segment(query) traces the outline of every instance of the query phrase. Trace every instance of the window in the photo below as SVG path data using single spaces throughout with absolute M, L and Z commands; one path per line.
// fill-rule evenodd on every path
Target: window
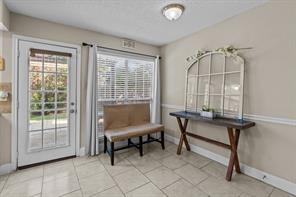
M 152 102 L 152 81 L 154 69 L 154 58 L 145 58 L 125 53 L 117 53 L 103 50 L 99 50 L 97 56 L 97 102 L 98 124 L 98 135 L 99 137 L 103 135 L 103 118 L 102 120 L 103 106 L 106 104 L 127 103 L 144 102 Z

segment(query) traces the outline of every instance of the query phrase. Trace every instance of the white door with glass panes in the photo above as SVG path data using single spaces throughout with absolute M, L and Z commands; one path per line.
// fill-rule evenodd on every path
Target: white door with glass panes
M 23 40 L 19 40 L 18 45 L 19 56 L 18 57 L 18 166 L 23 166 L 75 155 L 76 103 L 76 71 L 77 61 L 76 63 L 77 50 L 73 48 L 28 41 Z

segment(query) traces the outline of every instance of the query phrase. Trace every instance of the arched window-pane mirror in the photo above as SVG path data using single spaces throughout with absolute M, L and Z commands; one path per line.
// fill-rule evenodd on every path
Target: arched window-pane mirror
M 243 91 L 244 69 L 244 60 L 239 56 L 228 56 L 222 52 L 208 52 L 199 57 L 190 64 L 186 72 L 186 76 L 185 111 L 196 112 L 200 112 L 203 106 L 213 109 L 220 116 L 231 117 L 241 119 L 243 118 Z

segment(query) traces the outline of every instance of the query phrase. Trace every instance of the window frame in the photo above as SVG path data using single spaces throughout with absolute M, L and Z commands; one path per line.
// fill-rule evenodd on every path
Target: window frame
M 103 110 L 99 111 L 98 108 L 98 103 L 101 102 L 112 103 L 116 104 L 117 103 L 137 103 L 139 102 L 152 103 L 154 98 L 153 90 L 155 85 L 154 83 L 155 65 L 155 57 L 147 57 L 143 55 L 120 51 L 109 49 L 97 47 L 97 54 L 96 63 L 97 61 L 96 70 L 96 77 L 95 81 L 96 85 L 95 90 L 96 88 L 96 106 L 97 128 L 97 137 L 99 138 L 103 137 L 102 126 L 104 125 L 100 125 L 100 119 L 102 119 L 103 115 Z M 124 64 L 126 76 L 125 79 L 124 97 L 123 99 L 119 99 L 117 98 L 115 92 L 112 98 L 102 99 L 98 98 L 99 92 L 98 88 L 99 70 L 99 61 L 100 55 L 108 55 L 120 58 L 124 58 Z M 129 98 L 128 83 L 129 79 L 128 74 L 129 67 L 128 62 L 129 60 L 134 61 L 132 60 L 141 61 L 146 61 L 152 63 L 151 86 L 150 84 L 151 89 L 150 98 L 134 98 L 136 99 Z M 115 83 L 114 77 L 112 76 L 113 83 Z M 143 90 L 145 89 L 144 87 Z

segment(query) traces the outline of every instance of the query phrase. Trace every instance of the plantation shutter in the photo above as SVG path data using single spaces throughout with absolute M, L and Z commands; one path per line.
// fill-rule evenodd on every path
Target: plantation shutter
M 103 136 L 103 120 L 102 118 L 103 106 L 107 104 L 125 103 L 146 102 L 152 102 L 152 78 L 154 70 L 154 58 L 148 58 L 138 57 L 138 56 L 107 51 L 100 51 L 99 49 L 97 57 L 97 100 L 98 126 L 98 136 Z

